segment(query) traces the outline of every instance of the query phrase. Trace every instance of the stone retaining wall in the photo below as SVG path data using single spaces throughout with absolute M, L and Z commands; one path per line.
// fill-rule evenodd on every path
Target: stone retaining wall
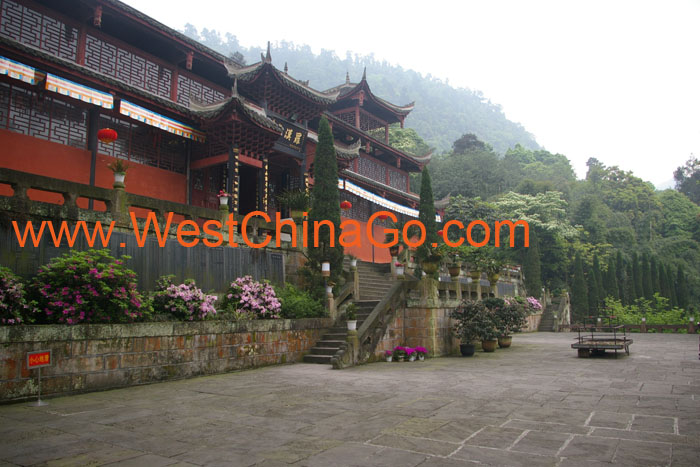
M 27 371 L 26 352 L 37 350 L 53 350 L 54 366 L 42 368 L 42 395 L 59 395 L 121 387 L 269 365 L 301 361 L 302 357 L 332 325 L 330 318 L 298 320 L 267 320 L 236 322 L 213 321 L 193 323 L 174 322 L 109 325 L 56 325 L 0 327 L 0 402 L 25 399 L 37 395 L 36 377 L 38 370 Z

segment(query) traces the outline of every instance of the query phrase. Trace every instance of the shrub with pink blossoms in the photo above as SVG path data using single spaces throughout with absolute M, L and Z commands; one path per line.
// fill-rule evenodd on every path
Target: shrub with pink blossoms
M 0 267 L 0 325 L 8 325 L 25 324 L 31 321 L 31 315 L 34 310 L 33 303 L 26 301 L 23 284 L 19 278 L 11 272 L 8 268 Z
M 52 260 L 49 264 L 40 267 L 30 286 L 32 298 L 37 302 L 36 322 L 45 323 L 77 324 L 82 323 L 126 323 L 141 320 L 150 314 L 150 305 L 137 290 L 136 273 L 125 267 L 124 262 L 131 258 L 127 256 L 117 259 L 111 256 L 108 250 L 88 250 L 86 251 L 72 251 Z
M 217 299 L 217 295 L 208 295 L 196 286 L 194 279 L 187 279 L 184 283 L 178 284 L 173 283 L 174 275 L 162 276 L 158 281 L 156 289 L 153 295 L 153 307 L 155 312 L 171 316 L 175 319 L 192 321 L 197 320 L 203 320 L 216 314 L 216 310 L 214 304 Z
M 244 276 L 232 282 L 223 299 L 222 303 L 222 307 L 235 316 L 246 316 L 255 319 L 279 319 L 281 311 L 281 304 L 277 297 L 273 286 L 267 282 L 262 282 L 256 281 L 250 276 Z

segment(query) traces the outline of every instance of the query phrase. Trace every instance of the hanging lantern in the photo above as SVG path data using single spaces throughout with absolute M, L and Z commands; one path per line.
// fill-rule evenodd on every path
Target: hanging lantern
M 440 230 L 436 233 L 438 233 L 438 236 L 443 237 L 443 235 L 444 231 L 442 230 Z
M 329 277 L 330 275 L 330 262 L 322 262 L 322 266 L 321 270 L 323 278 L 324 277 Z
M 110 144 L 117 140 L 118 136 L 116 131 L 110 128 L 103 128 L 98 131 L 97 136 L 98 140 L 103 143 Z
M 340 208 L 344 210 L 347 210 L 352 208 L 352 204 L 349 201 L 345 200 L 340 203 Z
M 383 221 L 387 219 L 388 217 L 388 215 L 386 214 L 381 214 L 377 216 L 378 218 L 379 219 Z

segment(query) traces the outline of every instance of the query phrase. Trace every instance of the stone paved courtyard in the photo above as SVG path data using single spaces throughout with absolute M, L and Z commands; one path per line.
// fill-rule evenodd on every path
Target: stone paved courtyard
M 537 466 L 620 465 L 700 465 L 700 366 L 697 335 L 636 334 L 630 357 L 579 359 L 570 347 L 574 334 L 539 333 L 516 336 L 512 348 L 469 358 L 442 358 L 410 363 L 377 363 L 340 371 L 321 365 L 298 364 L 52 399 L 47 407 L 29 408 L 26 403 L 0 406 L 0 465 L 140 465 L 325 466 L 466 466 L 478 463 L 489 465 Z

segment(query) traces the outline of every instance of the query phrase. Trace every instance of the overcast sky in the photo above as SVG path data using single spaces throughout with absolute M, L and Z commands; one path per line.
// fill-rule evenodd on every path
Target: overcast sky
M 694 154 L 700 157 L 700 0 L 511 1 L 328 1 L 305 1 L 125 0 L 129 4 L 173 28 L 182 30 L 187 23 L 236 35 L 242 46 L 263 46 L 268 42 L 285 40 L 308 45 L 316 52 L 328 48 L 343 58 L 347 50 L 364 55 L 374 53 L 375 58 L 448 80 L 451 85 L 481 90 L 492 102 L 500 104 L 508 118 L 522 124 L 547 150 L 564 154 L 571 160 L 579 177 L 585 176 L 585 161 L 594 156 L 607 165 L 618 165 L 659 186 L 671 181 L 673 170 Z

